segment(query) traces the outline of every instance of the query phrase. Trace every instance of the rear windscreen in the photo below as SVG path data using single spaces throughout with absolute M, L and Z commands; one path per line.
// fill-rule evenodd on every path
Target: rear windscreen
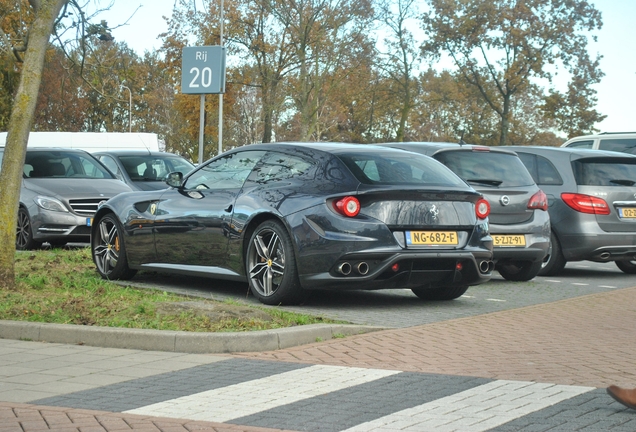
M 490 184 L 503 187 L 513 187 L 534 185 L 534 181 L 532 177 L 525 166 L 517 156 L 512 154 L 486 151 L 447 151 L 437 153 L 434 157 L 448 167 L 466 181 L 470 183 L 479 183 Z
M 636 182 L 636 158 L 632 159 L 614 158 L 595 158 L 591 159 L 580 159 L 572 162 L 573 170 L 576 181 L 578 185 L 608 186 L 633 186 Z
M 379 152 L 372 154 L 360 153 L 338 154 L 339 158 L 350 170 L 359 181 L 364 184 L 381 185 L 400 185 L 458 187 L 467 187 L 463 181 L 443 165 L 428 156 L 395 150 Z

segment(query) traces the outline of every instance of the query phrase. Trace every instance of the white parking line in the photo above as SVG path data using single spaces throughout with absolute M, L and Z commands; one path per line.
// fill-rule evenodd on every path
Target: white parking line
M 600 285 L 598 286 L 601 288 L 615 289 L 618 287 L 614 286 Z
M 501 302 L 505 302 L 508 300 L 498 299 L 489 298 L 485 300 L 488 300 L 486 301 Z
M 572 285 L 583 286 L 589 286 L 589 284 L 585 283 L 572 283 Z
M 223 422 L 292 403 L 401 373 L 397 371 L 317 365 L 263 378 L 186 396 L 126 411 L 126 413 L 175 418 L 185 418 L 194 420 Z
M 563 281 L 557 280 L 550 280 L 546 279 L 545 282 L 560 283 Z
M 568 386 L 518 381 L 502 381 L 496 381 L 421 405 L 394 413 L 369 422 L 363 423 L 346 430 L 347 432 L 396 431 L 418 432 L 425 431 L 443 431 L 482 432 L 501 425 L 518 418 L 595 389 L 591 387 Z

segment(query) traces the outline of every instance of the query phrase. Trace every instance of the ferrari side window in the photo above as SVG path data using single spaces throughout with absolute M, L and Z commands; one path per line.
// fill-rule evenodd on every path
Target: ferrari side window
M 185 189 L 232 189 L 241 188 L 245 180 L 249 175 L 253 168 L 263 155 L 265 151 L 245 151 L 230 154 L 214 160 L 208 164 L 203 166 L 194 172 L 187 180 L 185 184 Z
M 297 156 L 282 153 L 270 152 L 263 159 L 261 164 L 256 168 L 255 173 L 250 180 L 260 183 L 265 183 L 273 181 L 288 180 L 297 177 L 306 177 L 313 174 L 312 172 L 315 168 L 316 164 Z

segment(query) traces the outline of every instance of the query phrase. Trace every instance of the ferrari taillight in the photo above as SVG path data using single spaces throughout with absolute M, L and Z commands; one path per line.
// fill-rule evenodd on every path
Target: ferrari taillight
M 482 198 L 476 202 L 475 209 L 476 214 L 479 219 L 483 219 L 487 218 L 490 212 L 490 205 L 489 203 L 486 199 Z
M 355 217 L 360 211 L 361 207 L 359 202 L 357 198 L 352 196 L 347 196 L 334 202 L 334 207 L 337 212 L 348 217 Z

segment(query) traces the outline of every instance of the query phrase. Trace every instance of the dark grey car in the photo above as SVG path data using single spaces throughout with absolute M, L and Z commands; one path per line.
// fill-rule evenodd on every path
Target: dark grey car
M 99 204 L 120 193 L 132 191 L 127 185 L 114 177 L 103 165 L 87 152 L 75 149 L 27 148 L 19 205 L 16 239 L 16 249 L 21 250 L 35 249 L 46 241 L 53 246 L 60 246 L 70 242 L 89 242 L 92 217 L 95 213 Z M 0 165 L 4 154 L 4 147 L 0 147 Z
M 536 277 L 548 252 L 550 243 L 550 222 L 545 195 L 539 188 L 514 152 L 498 148 L 451 143 L 409 142 L 405 143 L 385 143 L 380 145 L 398 148 L 431 156 L 447 166 L 487 199 L 491 206 L 491 212 L 489 217 L 490 231 L 493 238 L 495 268 L 505 279 L 515 281 L 526 281 Z
M 488 205 L 482 196 L 446 167 L 431 158 L 395 149 L 339 143 L 268 143 L 243 146 L 226 152 L 199 166 L 185 177 L 178 173 L 168 174 L 169 189 L 126 193 L 110 200 L 98 210 L 92 230 L 93 259 L 100 274 L 107 279 L 132 278 L 137 270 L 160 271 L 247 282 L 253 295 L 264 303 L 272 305 L 301 303 L 308 292 L 315 289 L 349 290 L 410 289 L 419 297 L 428 300 L 452 300 L 464 294 L 468 287 L 489 281 L 492 268 L 492 240 L 488 232 Z M 423 172 L 433 174 L 433 180 L 422 179 Z
M 95 152 L 92 154 L 97 158 L 121 180 L 131 187 L 134 190 L 154 190 L 165 189 L 168 187 L 164 180 L 168 173 L 173 172 L 180 172 L 185 175 L 194 169 L 194 165 L 183 157 L 172 153 L 141 150 L 109 150 L 111 151 Z
M 552 229 L 552 249 L 541 275 L 557 275 L 564 267 L 566 262 L 586 260 L 598 262 L 614 262 L 625 273 L 636 273 L 636 156 L 608 151 L 569 148 L 506 146 L 517 153 L 539 186 L 544 190 L 548 197 Z

